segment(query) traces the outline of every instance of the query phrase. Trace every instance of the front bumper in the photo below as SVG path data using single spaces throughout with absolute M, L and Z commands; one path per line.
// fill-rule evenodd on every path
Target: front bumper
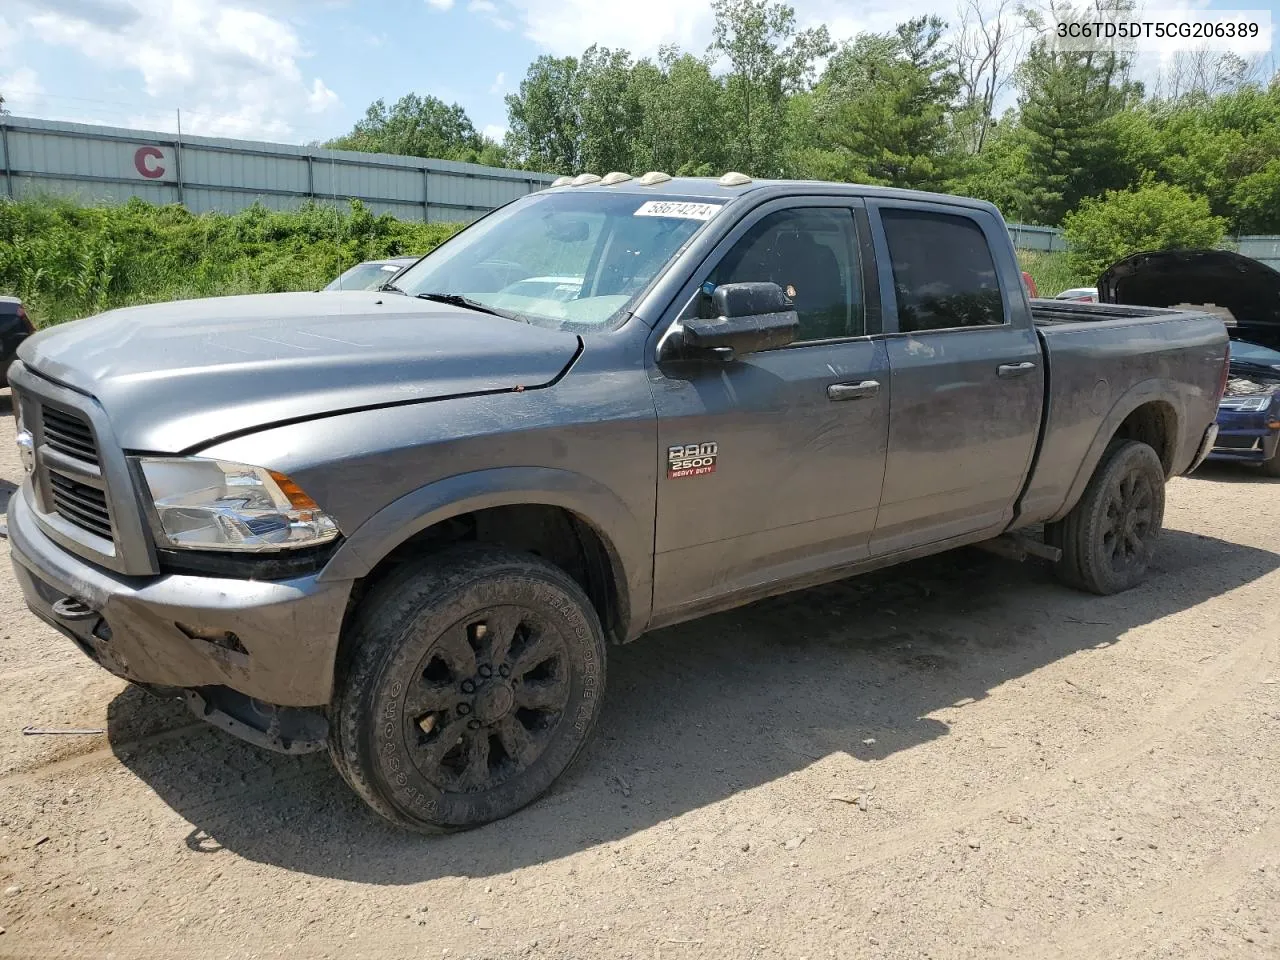
M 90 657 L 117 676 L 146 685 L 182 688 L 224 687 L 268 704 L 305 707 L 329 703 L 340 631 L 352 584 L 348 581 L 319 583 L 317 575 L 268 582 L 183 575 L 132 577 L 112 573 L 77 558 L 43 534 L 26 500 L 29 484 L 12 495 L 8 513 L 8 531 L 15 574 L 30 610 L 74 641 Z
M 1259 428 L 1238 428 L 1221 431 L 1216 447 L 1209 454 L 1209 459 L 1243 462 L 1262 463 L 1276 456 L 1280 450 L 1280 431 L 1263 426 Z

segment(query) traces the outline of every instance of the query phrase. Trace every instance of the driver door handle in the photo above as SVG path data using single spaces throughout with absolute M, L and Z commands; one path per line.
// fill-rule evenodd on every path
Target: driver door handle
M 1037 364 L 1031 361 L 1019 362 L 1021 363 L 1003 364 L 999 365 L 998 370 L 998 376 L 1002 378 L 1013 378 L 1023 376 L 1036 369 Z
M 855 383 L 840 383 L 832 384 L 827 387 L 828 398 L 832 401 L 841 401 L 873 397 L 879 393 L 880 383 L 875 380 L 865 380 Z

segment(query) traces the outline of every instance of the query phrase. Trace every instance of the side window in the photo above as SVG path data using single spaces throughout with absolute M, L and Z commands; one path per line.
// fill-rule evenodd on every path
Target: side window
M 971 326 L 999 325 L 1005 322 L 1001 293 L 994 263 L 985 235 L 979 225 L 969 217 L 903 209 L 881 209 L 881 214 L 891 261 L 901 332 L 913 332 Z
M 799 208 L 766 215 L 743 235 L 718 264 L 708 279 L 715 285 L 742 282 L 775 282 L 793 299 L 800 321 L 797 341 L 859 336 L 864 332 L 863 302 L 852 211 L 841 208 Z

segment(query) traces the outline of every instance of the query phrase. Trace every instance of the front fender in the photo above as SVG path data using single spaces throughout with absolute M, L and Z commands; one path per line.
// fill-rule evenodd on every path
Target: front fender
M 1168 404 L 1174 411 L 1175 419 L 1172 436 L 1168 438 L 1173 447 L 1173 457 L 1177 459 L 1182 426 L 1186 421 L 1185 410 L 1180 398 L 1181 387 L 1176 382 L 1165 379 L 1149 379 L 1136 384 L 1118 398 L 1102 420 L 1074 478 L 1061 508 L 1045 522 L 1055 522 L 1062 519 L 1078 502 L 1095 471 L 1108 445 L 1126 418 L 1145 403 L 1159 401 Z
M 631 640 L 647 626 L 652 602 L 653 530 L 646 529 L 611 490 L 594 480 L 571 471 L 540 467 L 503 467 L 455 475 L 424 486 L 397 499 L 370 517 L 344 540 L 319 577 L 321 581 L 355 580 L 368 575 L 392 550 L 421 531 L 458 515 L 493 507 L 517 505 L 543 505 L 564 508 L 591 526 L 600 536 L 610 556 L 622 611 L 627 612 L 622 639 Z

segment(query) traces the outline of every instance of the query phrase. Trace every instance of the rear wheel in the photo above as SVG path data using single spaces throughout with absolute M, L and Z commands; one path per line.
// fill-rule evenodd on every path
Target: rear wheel
M 1165 476 L 1163 466 L 1152 447 L 1136 441 L 1115 441 L 1109 446 L 1078 503 L 1062 521 L 1048 526 L 1046 540 L 1063 551 L 1057 566 L 1058 577 L 1069 585 L 1102 595 L 1118 593 L 1138 585 L 1145 577 L 1162 526 L 1165 498 Z
M 408 565 L 375 589 L 363 603 L 351 628 L 352 655 L 337 683 L 331 714 L 330 754 L 341 775 L 374 810 L 398 825 L 423 832 L 441 832 L 477 826 L 509 815 L 539 797 L 570 764 L 588 740 L 598 713 L 605 678 L 603 630 L 584 592 L 567 574 L 537 557 L 499 549 L 463 547 Z

